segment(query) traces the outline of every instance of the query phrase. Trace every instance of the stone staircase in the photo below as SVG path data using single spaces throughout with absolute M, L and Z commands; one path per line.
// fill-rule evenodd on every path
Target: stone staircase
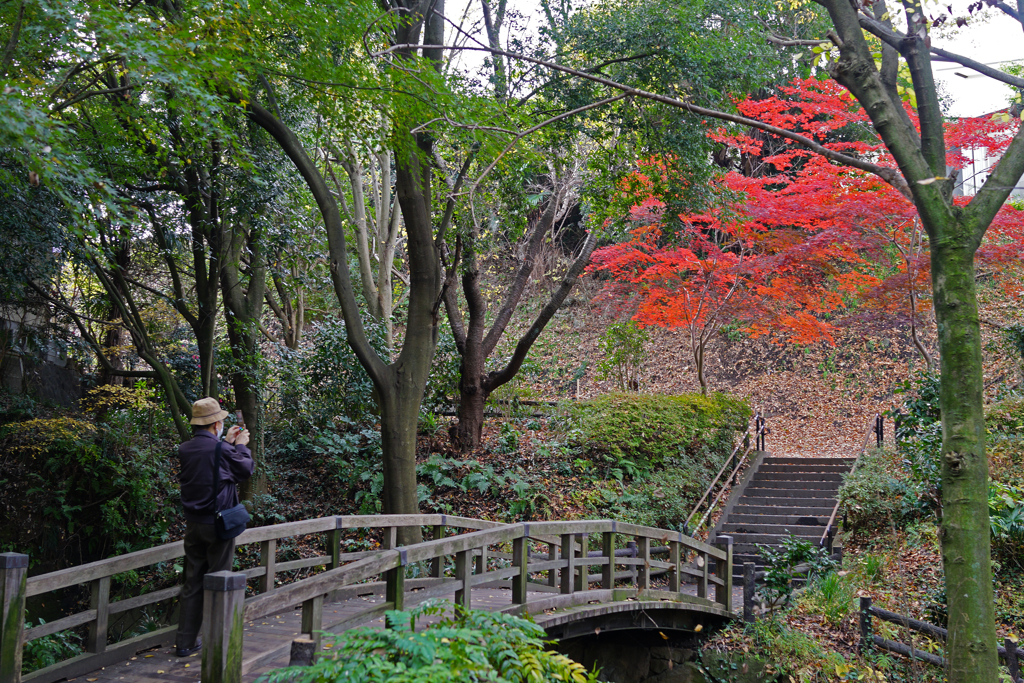
M 711 536 L 728 535 L 734 538 L 734 577 L 742 576 L 744 563 L 755 562 L 758 571 L 764 569 L 764 561 L 758 554 L 758 545 L 780 546 L 785 537 L 792 535 L 804 538 L 816 544 L 824 533 L 845 474 L 851 469 L 854 459 L 773 457 L 764 454 L 756 459 L 732 494 Z

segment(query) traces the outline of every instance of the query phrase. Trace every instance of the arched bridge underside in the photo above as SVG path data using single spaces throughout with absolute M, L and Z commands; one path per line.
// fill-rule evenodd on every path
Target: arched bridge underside
M 223 683 L 253 679 L 286 663 L 293 638 L 313 638 L 320 646 L 321 633 L 339 633 L 358 626 L 382 627 L 385 611 L 409 608 L 431 598 L 446 598 L 468 607 L 529 615 L 555 639 L 627 629 L 693 632 L 734 618 L 730 538 L 724 537 L 716 548 L 676 532 L 606 520 L 504 524 L 442 515 L 330 517 L 249 529 L 237 541 L 242 557 L 256 556 L 243 547 L 259 543 L 259 565 L 206 576 L 203 653 L 180 659 L 172 656 L 173 625 L 111 644 L 110 625 L 115 616 L 177 598 L 177 586 L 111 600 L 111 577 L 183 557 L 181 542 L 25 579 L 26 555 L 0 554 L 0 581 L 4 612 L 0 657 L 0 683 L 42 683 L 79 678 L 91 683 L 127 683 L 153 681 Z M 87 653 L 20 677 L 20 653 L 25 643 L 61 631 L 86 628 Z M 92 596 L 88 609 L 16 634 L 26 597 L 56 593 L 84 585 Z M 319 535 L 328 555 L 279 562 L 279 541 Z M 359 529 L 364 538 L 368 528 L 383 540 L 383 549 L 345 553 L 345 535 Z M 422 526 L 431 540 L 394 549 L 398 527 Z M 316 568 L 324 571 L 278 586 L 277 575 Z

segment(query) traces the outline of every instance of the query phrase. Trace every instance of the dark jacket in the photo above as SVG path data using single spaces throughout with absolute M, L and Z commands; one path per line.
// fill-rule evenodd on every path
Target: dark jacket
M 233 445 L 224 441 L 222 445 L 219 476 L 221 487 L 215 507 L 213 503 L 213 483 L 212 474 L 218 438 L 211 432 L 201 431 L 190 440 L 179 446 L 181 497 L 186 519 L 198 523 L 214 523 L 214 513 L 237 504 L 237 494 L 236 483 L 248 480 L 252 475 L 254 464 L 250 450 L 244 445 Z

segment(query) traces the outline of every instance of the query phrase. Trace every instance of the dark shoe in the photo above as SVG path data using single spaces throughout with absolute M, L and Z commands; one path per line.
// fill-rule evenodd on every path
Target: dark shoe
M 189 648 L 176 648 L 175 653 L 176 657 L 185 657 L 202 650 L 202 637 L 197 637 L 194 645 Z

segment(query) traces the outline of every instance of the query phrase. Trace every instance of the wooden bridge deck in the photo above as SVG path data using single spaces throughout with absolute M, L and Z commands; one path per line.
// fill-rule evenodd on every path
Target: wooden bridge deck
M 167 644 L 139 653 L 127 660 L 68 680 L 78 683 L 193 683 L 201 678 L 201 661 L 199 653 L 183 658 L 175 657 L 171 636 Z M 244 628 L 244 644 L 243 683 L 252 683 L 265 673 L 288 665 L 290 641 L 301 636 L 301 610 L 286 610 L 259 620 L 247 623 Z M 348 629 L 361 626 L 384 628 L 384 620 L 379 617 L 367 622 L 353 624 L 350 620 L 371 605 L 384 603 L 384 596 L 379 592 L 324 605 L 323 631 L 338 634 Z M 474 589 L 473 608 L 497 611 L 513 606 L 511 589 L 492 589 Z M 552 617 L 569 610 L 553 610 L 548 614 L 535 615 L 533 620 L 542 625 Z M 742 587 L 733 589 L 733 604 L 742 604 Z M 551 594 L 529 591 L 529 600 L 543 599 Z M 696 584 L 683 587 L 685 593 L 696 596 Z M 405 606 L 410 607 L 421 602 L 412 593 Z M 637 627 L 642 628 L 646 625 L 640 620 Z M 453 594 L 445 597 L 453 599 Z
M 109 601 L 111 578 L 122 572 L 181 557 L 181 542 L 26 579 L 27 556 L 8 553 L 0 557 L 0 584 L 5 615 L 24 610 L 25 598 L 86 584 L 93 595 L 90 609 L 22 632 L 23 619 L 5 619 L 0 641 L 0 683 L 21 683 L 20 666 L 12 667 L 24 643 L 62 630 L 88 627 L 87 653 L 25 676 L 24 683 L 51 683 L 62 679 L 87 683 L 124 683 L 252 681 L 267 671 L 286 665 L 292 640 L 318 632 L 340 632 L 356 626 L 383 626 L 382 613 L 396 607 L 407 609 L 429 598 L 445 598 L 472 608 L 528 614 L 556 640 L 600 630 L 652 628 L 692 631 L 699 625 L 719 623 L 735 616 L 731 605 L 741 603 L 741 591 L 732 590 L 731 544 L 722 539 L 716 548 L 676 532 L 605 520 L 503 524 L 435 515 L 326 518 L 249 529 L 238 542 L 261 544 L 261 564 L 238 573 L 221 572 L 207 577 L 203 652 L 183 659 L 172 655 L 173 627 L 117 643 L 107 643 L 108 614 L 176 598 L 176 588 Z M 400 548 L 342 554 L 339 547 L 342 529 L 381 528 L 387 545 L 394 546 L 395 530 L 402 526 L 433 527 L 433 540 Z M 288 562 L 276 562 L 278 539 L 326 532 L 331 555 Z M 328 570 L 293 583 L 275 587 L 275 573 L 320 565 Z M 246 579 L 258 580 L 257 595 L 245 599 Z M 242 652 L 232 651 L 240 641 L 232 638 L 233 624 L 240 624 Z M 601 549 L 588 553 L 588 541 L 597 538 Z

